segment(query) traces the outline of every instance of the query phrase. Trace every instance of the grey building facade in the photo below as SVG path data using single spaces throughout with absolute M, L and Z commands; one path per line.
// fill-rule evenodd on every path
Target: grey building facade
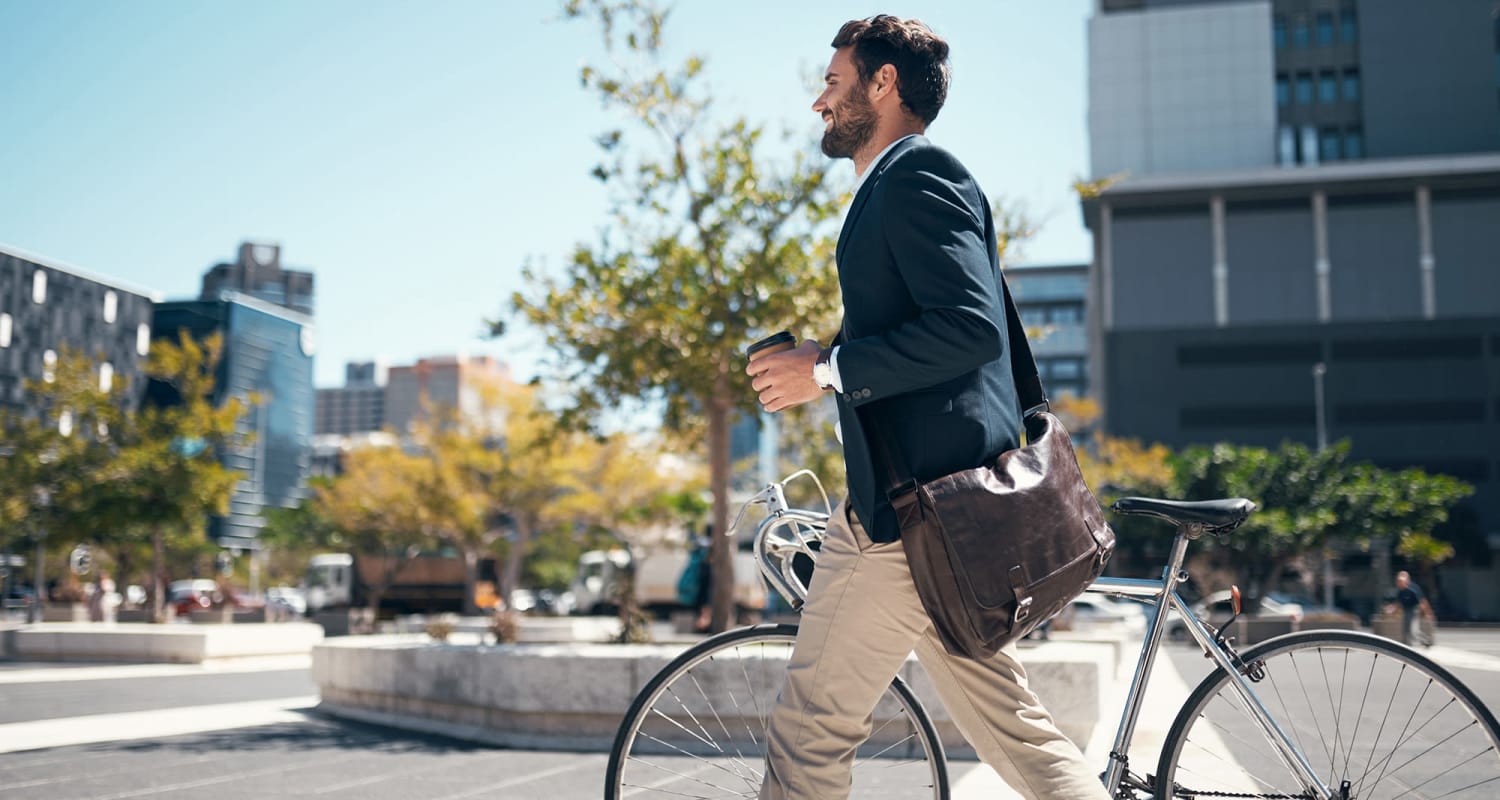
M 227 516 L 210 521 L 210 536 L 223 547 L 255 549 L 258 532 L 264 523 L 263 511 L 270 506 L 294 507 L 305 497 L 312 453 L 314 405 L 313 374 L 314 335 L 311 318 L 286 308 L 235 292 L 224 292 L 218 299 L 175 301 L 157 304 L 154 335 L 175 339 L 183 329 L 199 340 L 217 332 L 224 337 L 224 353 L 217 386 L 218 400 L 259 395 L 261 403 L 239 421 L 239 432 L 254 435 L 241 445 L 221 455 L 223 464 L 245 475 L 236 486 Z
M 66 349 L 95 360 L 102 385 L 119 389 L 130 407 L 138 404 L 145 387 L 144 367 L 151 337 L 153 293 L 0 244 L 0 406 L 25 412 L 29 407 L 23 383 L 42 379 Z
M 1006 267 L 1005 277 L 1023 324 L 1031 334 L 1029 342 L 1048 396 L 1054 399 L 1064 396 L 1082 397 L 1089 394 L 1088 367 L 1087 305 L 1089 274 L 1089 264 L 1032 265 L 1022 264 Z
M 1353 457 L 1393 468 L 1413 466 L 1460 477 L 1478 490 L 1455 515 L 1479 543 L 1440 571 L 1448 615 L 1500 619 L 1500 592 L 1493 552 L 1500 548 L 1500 239 L 1500 5 L 1492 0 L 1415 3 L 1398 0 L 1264 0 L 1245 2 L 1102 0 L 1091 26 L 1091 55 L 1098 53 L 1097 35 L 1122 37 L 1129 18 L 1146 31 L 1189 20 L 1206 36 L 1228 22 L 1258 26 L 1269 48 L 1254 68 L 1270 93 L 1273 125 L 1256 124 L 1261 150 L 1257 164 L 1200 124 L 1197 161 L 1107 160 L 1140 150 L 1093 142 L 1095 176 L 1123 176 L 1083 206 L 1094 240 L 1090 314 L 1091 380 L 1108 432 L 1181 446 L 1222 441 L 1273 447 L 1283 441 L 1350 440 Z M 1148 114 L 1144 127 L 1122 132 L 1091 122 L 1091 136 L 1159 137 L 1152 124 L 1174 118 Z M 1195 99 L 1181 92 L 1187 118 L 1214 118 L 1220 98 Z M 1367 564 L 1367 594 L 1390 580 Z M 1181 82 L 1148 72 L 1142 81 Z M 1227 93 L 1231 84 L 1218 82 L 1205 91 Z M 1090 74 L 1116 67 L 1096 60 Z M 1090 92 L 1106 82 L 1096 74 Z

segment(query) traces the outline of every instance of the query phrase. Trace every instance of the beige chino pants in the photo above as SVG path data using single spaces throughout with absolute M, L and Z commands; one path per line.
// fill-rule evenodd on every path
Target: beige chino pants
M 883 692 L 914 649 L 957 727 L 985 763 L 1023 797 L 1038 800 L 1109 800 L 1100 782 L 1072 742 L 1063 736 L 1028 685 L 1014 643 L 984 662 L 949 656 L 941 645 L 919 600 L 901 542 L 873 544 L 845 503 L 835 509 L 821 550 L 784 685 L 767 727 L 768 765 L 761 800 L 838 800 L 849 797 L 852 764 L 857 746 L 870 734 L 870 717 Z

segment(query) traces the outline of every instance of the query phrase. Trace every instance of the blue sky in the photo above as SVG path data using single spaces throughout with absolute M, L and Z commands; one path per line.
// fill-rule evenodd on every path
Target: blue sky
M 600 57 L 597 31 L 588 23 L 559 21 L 555 3 L 540 0 L 404 2 L 375 0 L 153 1 L 0 0 L 0 242 L 173 298 L 196 296 L 204 269 L 231 256 L 243 238 L 280 242 L 284 265 L 316 273 L 318 341 L 316 380 L 320 386 L 341 385 L 344 362 L 382 356 L 394 364 L 454 352 L 497 353 L 527 378 L 535 360 L 525 339 L 489 343 L 479 337 L 483 319 L 503 310 L 527 258 L 558 265 L 577 241 L 590 241 L 605 219 L 606 193 L 587 173 L 597 159 L 593 136 L 615 123 L 578 84 L 578 68 Z M 816 132 L 806 77 L 826 65 L 831 37 L 843 21 L 885 11 L 922 18 L 952 43 L 954 80 L 947 105 L 928 135 L 963 158 L 991 197 L 1022 203 L 1043 228 L 1022 254 L 1027 262 L 1085 261 L 1091 248 L 1068 183 L 1087 172 L 1085 26 L 1091 0 L 929 0 L 900 7 L 848 2 L 681 0 L 665 32 L 671 51 L 704 55 L 719 109 L 746 114 L 752 121 Z M 845 160 L 836 173 L 852 184 L 852 167 Z

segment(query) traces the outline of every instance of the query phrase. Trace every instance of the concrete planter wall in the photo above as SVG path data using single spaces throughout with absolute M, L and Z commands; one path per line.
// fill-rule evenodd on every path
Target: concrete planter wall
M 679 645 L 532 644 L 489 646 L 438 644 L 418 635 L 329 639 L 313 649 L 313 677 L 322 695 L 322 710 L 338 715 L 514 747 L 604 751 L 610 747 L 618 725 L 638 690 L 685 647 Z M 1065 733 L 1082 747 L 1100 719 L 1102 684 L 1115 678 L 1116 648 L 1109 643 L 1054 643 L 1027 650 L 1025 657 L 1033 687 Z M 904 676 L 927 707 L 953 757 L 972 757 L 914 658 L 904 669 Z M 746 664 L 751 680 L 768 688 L 780 686 L 781 663 Z
M 306 654 L 324 637 L 320 626 L 307 623 L 220 626 L 219 625 L 85 624 L 46 624 L 24 627 L 12 631 L 8 639 L 9 656 L 20 660 L 41 661 L 92 661 L 196 663 L 222 658 Z

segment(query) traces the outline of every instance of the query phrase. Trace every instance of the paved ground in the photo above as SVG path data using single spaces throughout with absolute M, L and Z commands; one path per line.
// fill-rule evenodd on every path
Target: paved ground
M 100 800 L 136 797 L 229 800 L 244 798 L 316 797 L 360 799 L 499 797 L 563 800 L 599 798 L 606 755 L 499 750 L 446 739 L 348 723 L 319 716 L 305 660 L 271 659 L 209 668 L 190 666 L 67 666 L 0 663 L 0 797 Z M 1155 751 L 1176 708 L 1209 664 L 1187 647 L 1167 647 L 1153 684 L 1132 757 L 1136 764 L 1154 763 Z M 1491 707 L 1500 709 L 1500 631 L 1445 631 L 1429 654 L 1459 675 Z M 953 766 L 956 800 L 1005 797 L 989 769 L 964 761 Z M 1114 727 L 1102 724 L 1087 749 L 1102 770 Z

